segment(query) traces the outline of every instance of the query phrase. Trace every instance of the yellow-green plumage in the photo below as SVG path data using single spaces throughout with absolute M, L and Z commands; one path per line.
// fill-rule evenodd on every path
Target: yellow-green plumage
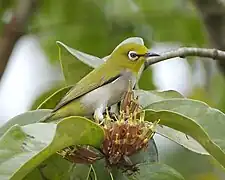
M 106 106 L 110 106 L 114 103 L 117 103 L 121 98 L 127 89 L 130 81 L 134 84 L 137 77 L 138 73 L 146 58 L 150 56 L 154 56 L 157 54 L 149 54 L 148 50 L 145 46 L 138 44 L 133 43 L 129 43 L 121 46 L 113 52 L 107 61 L 99 67 L 92 71 L 78 82 L 62 99 L 59 104 L 55 107 L 50 115 L 43 120 L 46 121 L 62 118 L 73 115 L 86 116 L 92 115 L 94 113 L 99 117 L 104 110 Z M 136 53 L 137 57 L 133 59 L 128 56 L 129 52 Z

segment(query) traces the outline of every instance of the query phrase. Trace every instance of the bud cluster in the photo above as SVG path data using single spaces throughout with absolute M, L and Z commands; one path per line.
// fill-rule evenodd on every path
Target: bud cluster
M 126 94 L 121 104 L 120 111 L 119 115 L 113 118 L 109 116 L 108 110 L 105 119 L 104 129 L 105 131 L 105 138 L 102 146 L 102 150 L 108 163 L 112 165 L 120 163 L 123 161 L 127 161 L 125 157 L 128 157 L 142 149 L 147 148 L 149 139 L 154 135 L 154 131 L 155 123 L 151 123 L 144 120 L 144 111 L 142 111 L 140 106 L 138 103 L 138 98 L 134 98 L 134 93 L 130 89 Z M 116 121 L 113 120 L 116 119 Z

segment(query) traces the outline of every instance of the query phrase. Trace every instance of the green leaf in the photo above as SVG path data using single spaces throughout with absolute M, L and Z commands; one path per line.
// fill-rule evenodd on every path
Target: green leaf
M 89 165 L 81 164 L 75 164 L 74 167 L 71 172 L 70 179 L 75 179 L 88 180 L 88 179 L 90 175 L 91 167 Z
M 127 176 L 127 179 L 144 180 L 184 180 L 184 178 L 182 175 L 172 168 L 166 165 L 157 163 L 142 163 L 137 166 L 140 170 L 136 174 L 129 176 Z
M 184 177 L 183 179 L 182 175 L 172 168 L 164 164 L 162 164 L 149 162 L 147 163 L 141 163 L 136 165 L 136 166 L 139 170 L 135 173 L 131 175 L 122 172 L 122 171 L 115 168 L 112 168 L 111 171 L 113 178 L 113 179 L 117 180 L 150 180 L 148 179 L 155 180 L 167 180 L 165 179 L 172 180 L 184 180 Z M 104 172 L 103 168 L 94 169 L 97 170 L 98 180 L 111 180 L 109 173 L 109 171 L 105 170 Z M 101 163 L 98 162 L 100 166 L 98 167 L 105 167 L 104 164 L 105 164 L 103 160 L 101 160 Z
M 68 86 L 66 87 L 65 87 L 61 89 L 60 89 L 54 93 L 46 99 L 45 100 L 45 101 L 40 104 L 37 109 L 52 109 L 58 104 L 61 99 L 72 87 L 73 86 Z
M 187 136 L 185 134 L 175 130 L 171 128 L 158 126 L 157 125 L 156 132 L 159 134 L 179 144 L 188 149 L 197 153 L 204 154 L 208 154 L 203 147 L 192 138 L 191 137 L 187 138 Z M 139 96 L 139 101 L 142 106 L 142 107 L 146 108 L 147 107 L 151 104 L 156 102 L 168 99 L 179 98 L 183 98 L 183 96 L 179 93 L 175 91 L 171 90 L 165 91 L 149 91 L 139 90 L 135 90 L 135 95 Z
M 205 155 L 209 155 L 207 151 L 194 139 L 192 137 L 188 136 L 185 134 L 179 131 L 177 131 L 171 128 L 164 126 L 157 126 L 156 129 L 156 133 L 171 140 L 180 145 L 196 153 Z
M 50 96 L 63 87 L 62 84 L 59 84 L 55 86 L 49 90 L 48 90 L 44 92 L 34 100 L 33 104 L 30 110 L 34 110 L 38 109 L 38 108 L 43 102 L 44 101 Z M 50 108 L 42 108 L 45 109 L 52 109 Z
M 154 139 L 150 139 L 148 143 L 148 147 L 145 149 L 140 151 L 135 154 L 134 153 L 131 157 L 130 155 L 130 159 L 133 164 L 137 164 L 149 162 L 154 163 L 152 162 L 157 162 L 159 161 L 158 156 L 159 156 L 158 154 L 158 150 Z
M 71 145 L 83 144 L 87 144 L 97 148 L 99 148 L 104 137 L 104 132 L 102 128 L 97 125 L 93 122 L 85 118 L 81 117 L 77 117 L 73 117 L 65 118 L 57 124 L 51 123 L 39 123 L 22 126 L 16 125 L 11 128 L 4 134 L 0 140 L 0 157 L 1 161 L 0 168 L 0 179 L 4 180 L 8 179 L 15 180 L 23 178 L 36 167 L 39 165 L 46 159 L 57 152 L 58 150 L 62 149 Z
M 138 85 L 140 89 L 147 90 L 151 90 L 155 89 L 155 85 L 153 84 L 152 77 L 152 70 L 149 68 L 148 68 L 142 72 L 140 78 L 139 82 L 138 80 Z
M 103 63 L 104 63 L 104 60 L 95 56 L 79 51 L 70 47 L 59 41 L 57 41 L 57 43 L 60 49 L 60 46 L 64 47 L 66 50 L 78 60 L 79 60 L 85 64 L 93 68 L 95 68 L 99 66 Z M 65 62 L 63 62 L 62 65 L 63 66 Z
M 154 121 L 160 118 L 160 123 L 164 125 L 189 135 L 196 140 L 205 148 L 207 152 L 211 155 L 225 168 L 224 137 L 224 130 L 223 128 L 225 124 L 225 117 L 223 113 L 215 109 L 211 108 L 204 103 L 198 101 L 183 99 L 175 99 L 173 100 L 167 100 L 161 101 L 154 103 L 147 108 L 149 108 L 146 112 L 146 120 L 150 121 Z
M 107 165 L 105 159 L 101 159 L 97 161 L 93 164 L 93 167 L 97 177 L 97 180 L 104 180 L 102 179 L 107 180 L 111 180 L 108 169 L 107 170 Z
M 208 154 L 203 147 L 192 138 L 191 137 L 187 138 L 187 136 L 183 133 L 175 130 L 171 128 L 158 126 L 157 125 L 156 132 L 159 134 L 177 143 L 190 150 L 200 154 Z M 139 96 L 139 101 L 142 106 L 142 107 L 146 108 L 147 107 L 151 104 L 156 102 L 168 99 L 179 98 L 183 98 L 183 96 L 179 93 L 175 91 L 171 90 L 165 91 L 149 91 L 137 90 L 136 89 L 135 94 Z
M 209 107 L 206 103 L 200 101 L 188 99 L 173 99 L 171 100 L 166 100 L 158 102 L 152 104 L 147 108 L 159 111 L 157 110 L 166 110 L 181 114 L 182 115 L 191 119 L 200 125 L 207 133 L 213 141 L 217 144 L 224 150 L 225 150 L 225 132 L 223 127 L 225 127 L 225 114 L 222 112 L 214 108 Z
M 179 93 L 173 90 L 163 91 L 152 91 L 138 90 L 134 90 L 135 96 L 138 96 L 139 98 L 139 102 L 142 107 L 145 108 L 151 104 L 155 102 L 156 102 L 167 99 L 178 98 L 183 98 L 183 96 Z
M 25 177 L 24 180 L 37 180 L 50 179 L 48 180 L 55 179 L 59 179 L 68 180 L 75 179 L 86 180 L 89 175 L 90 167 L 89 165 L 81 164 L 74 164 L 64 159 L 59 155 L 57 154 L 55 154 L 43 162 Z
M 138 171 L 137 172 L 132 174 L 127 174 L 130 173 L 129 171 L 126 173 L 121 172 L 121 170 L 117 170 L 113 169 L 112 173 L 113 179 L 118 180 L 116 179 L 123 180 L 168 180 L 184 180 L 184 177 L 178 172 L 174 169 L 164 164 L 147 162 L 149 163 L 141 163 L 136 165 L 136 166 L 138 169 Z M 104 179 L 99 179 L 102 180 Z
M 66 50 L 66 51 L 59 46 L 59 58 L 61 66 L 62 71 L 67 85 L 73 85 L 75 84 L 87 74 L 92 70 L 92 68 L 88 66 L 78 59 L 74 57 L 71 53 Z M 80 53 L 82 53 L 81 51 Z
M 25 113 L 19 115 L 9 120 L 4 124 L 0 127 L 0 136 L 1 136 L 10 128 L 14 125 L 16 124 L 19 125 L 23 126 L 24 125 L 31 124 L 37 122 L 43 117 L 52 111 L 48 110 L 36 110 L 34 111 L 29 111 Z
M 73 170 L 73 168 L 72 164 L 68 161 L 64 159 L 59 155 L 57 154 L 55 154 L 43 162 L 31 172 L 27 174 L 24 180 L 34 180 L 53 179 L 67 179 L 69 180 L 70 175 Z

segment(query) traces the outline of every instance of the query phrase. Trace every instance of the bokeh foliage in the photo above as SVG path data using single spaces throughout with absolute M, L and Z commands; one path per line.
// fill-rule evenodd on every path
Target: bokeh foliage
M 115 46 L 122 40 L 131 36 L 141 36 L 149 47 L 153 41 L 159 41 L 163 42 L 168 41 L 181 42 L 186 45 L 194 45 L 203 46 L 206 42 L 202 25 L 194 8 L 191 4 L 185 1 L 173 0 L 161 0 L 163 1 L 151 0 L 147 1 L 143 0 L 136 1 L 130 0 L 123 0 L 125 1 L 115 0 L 112 1 L 108 0 L 84 0 L 86 1 L 78 0 L 77 1 L 65 0 L 63 3 L 59 1 L 49 0 L 39 5 L 39 12 L 34 18 L 33 23 L 30 28 L 32 32 L 38 33 L 41 37 L 41 41 L 45 48 L 44 48 L 49 55 L 51 60 L 57 59 L 57 50 L 54 45 L 57 40 L 62 40 L 72 47 L 79 48 L 78 50 L 101 57 L 110 53 Z
M 117 44 L 126 38 L 132 36 L 140 36 L 145 40 L 145 44 L 150 47 L 155 42 L 178 42 L 182 45 L 193 46 L 208 46 L 206 37 L 203 26 L 197 13 L 194 6 L 188 0 L 140 0 L 136 1 L 132 0 L 76 0 L 77 1 L 70 0 L 60 1 L 50 0 L 42 1 L 39 2 L 37 11 L 34 15 L 32 21 L 29 25 L 29 33 L 36 34 L 39 38 L 43 48 L 52 63 L 58 63 L 58 49 L 56 45 L 56 40 L 62 41 L 70 46 L 82 51 L 95 55 L 99 57 L 103 57 L 111 52 Z M 212 107 L 216 107 L 225 112 L 225 97 L 224 93 L 225 87 L 225 83 L 223 77 L 219 74 L 212 77 L 207 89 L 203 87 L 195 88 L 190 96 L 195 99 L 199 99 L 209 103 Z M 140 85 L 143 89 L 155 89 L 152 79 L 152 73 L 150 68 L 146 74 L 146 78 L 141 80 Z M 11 0 L 0 1 L 0 18 L 10 8 L 15 7 Z M 76 67 L 77 76 L 77 80 L 91 70 L 78 61 Z M 66 84 L 64 83 L 55 88 L 45 95 L 34 105 L 34 109 L 48 96 L 54 91 L 62 87 Z M 69 61 L 73 61 L 73 57 L 65 52 L 63 56 Z M 189 168 L 184 168 L 187 176 L 194 177 L 187 169 Z M 4 22 L 0 21 L 0 33 Z M 176 168 L 181 168 L 180 164 L 175 164 Z M 185 154 L 180 156 L 185 159 Z M 171 159 L 175 158 L 173 153 Z

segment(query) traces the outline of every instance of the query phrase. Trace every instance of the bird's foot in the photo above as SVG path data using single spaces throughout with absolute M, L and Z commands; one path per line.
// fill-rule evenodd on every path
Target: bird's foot
M 94 114 L 94 119 L 97 124 L 99 124 L 103 122 L 103 118 L 104 120 L 102 113 L 101 115 L 97 114 Z
M 94 113 L 94 119 L 97 124 L 102 124 L 104 120 L 104 116 L 103 115 L 102 110 L 98 109 L 96 109 Z

